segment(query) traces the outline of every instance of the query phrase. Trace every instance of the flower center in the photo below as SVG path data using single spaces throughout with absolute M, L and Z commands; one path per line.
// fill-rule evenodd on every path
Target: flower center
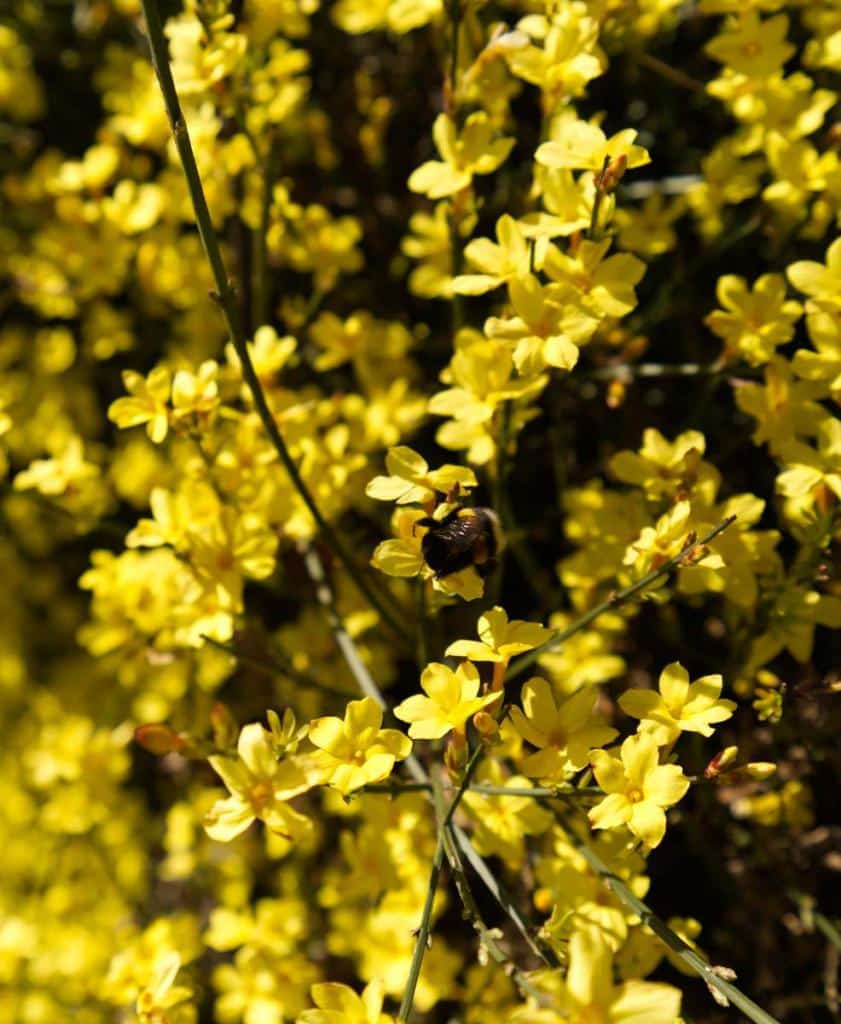
M 636 803 L 643 801 L 644 795 L 641 789 L 637 788 L 632 788 L 627 791 L 626 796 L 629 802 Z
M 272 799 L 273 791 L 271 784 L 267 781 L 261 781 L 252 786 L 249 792 L 249 799 L 253 807 L 258 811 L 262 809 Z
M 567 747 L 567 737 L 566 732 L 561 728 L 557 727 L 548 733 L 547 737 L 549 745 L 556 749 L 561 749 Z

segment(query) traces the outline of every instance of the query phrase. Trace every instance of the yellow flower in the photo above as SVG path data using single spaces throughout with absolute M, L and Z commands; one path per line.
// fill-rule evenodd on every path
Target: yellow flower
M 705 48 L 710 56 L 737 72 L 753 78 L 766 78 L 777 72 L 795 51 L 795 47 L 785 40 L 788 27 L 788 16 L 780 15 L 761 20 L 756 9 L 747 9 L 721 34 L 709 42 Z
M 643 528 L 638 539 L 627 547 L 623 562 L 626 566 L 630 566 L 634 577 L 639 578 L 660 567 L 683 550 L 690 532 L 691 507 L 689 501 L 678 501 L 671 509 L 657 520 L 654 526 Z M 712 551 L 707 551 L 694 564 L 709 569 L 721 569 L 725 564 L 721 556 Z
M 557 703 L 550 684 L 540 677 L 533 677 L 524 684 L 521 697 L 523 710 L 516 706 L 511 708 L 510 718 L 515 730 L 539 751 L 524 758 L 521 769 L 528 776 L 543 779 L 562 780 L 568 775 L 585 767 L 591 750 L 602 746 L 617 737 L 616 730 L 606 725 L 594 712 L 597 695 L 593 688 L 586 686 Z
M 811 590 L 806 587 L 785 581 L 774 596 L 767 614 L 767 631 L 755 640 L 751 649 L 747 671 L 765 664 L 786 648 L 799 663 L 808 662 L 812 652 L 815 628 L 820 625 L 835 630 L 841 627 L 841 598 Z
M 159 958 L 155 968 L 155 975 L 151 985 L 141 990 L 137 999 L 136 1008 L 140 1024 L 157 1024 L 161 1021 L 166 1021 L 170 1024 L 192 1024 L 196 1019 L 197 1012 L 195 1007 L 185 1005 L 192 997 L 192 990 L 185 986 L 175 986 L 174 982 L 181 965 L 181 958 L 177 952 L 170 951 Z
M 507 614 L 502 607 L 495 606 L 479 618 L 478 625 L 479 641 L 461 640 L 449 645 L 445 653 L 448 656 L 467 658 L 473 661 L 483 661 L 506 664 L 511 657 L 537 647 L 551 639 L 553 633 L 539 624 L 520 620 L 509 621 Z
M 538 163 L 553 168 L 601 172 L 606 162 L 624 158 L 629 169 L 650 163 L 650 156 L 644 148 L 633 144 L 637 134 L 632 128 L 620 131 L 609 139 L 598 126 L 581 120 L 565 120 L 560 122 L 555 139 L 539 146 L 534 157 Z
M 636 257 L 628 253 L 618 253 L 605 258 L 612 241 L 608 238 L 598 242 L 585 240 L 565 253 L 553 245 L 548 248 L 543 265 L 544 272 L 552 281 L 568 285 L 579 294 L 581 302 L 587 311 L 599 318 L 625 316 L 637 305 L 635 287 L 643 277 L 646 265 Z
M 526 18 L 517 26 L 531 35 L 542 39 L 543 48 L 533 45 L 517 48 L 506 58 L 513 74 L 539 87 L 543 95 L 543 109 L 551 114 L 565 100 L 580 95 L 587 83 L 604 72 L 607 61 L 598 45 L 599 24 L 596 18 L 588 15 L 585 8 L 567 5 L 554 8 L 551 20 L 537 14 Z
M 433 199 L 437 199 L 454 194 L 469 186 L 474 175 L 493 173 L 507 157 L 514 144 L 514 138 L 496 137 L 494 126 L 484 112 L 471 113 L 459 135 L 454 120 L 446 114 L 439 114 L 433 126 L 432 135 L 443 161 L 427 161 L 414 171 L 408 180 L 408 186 L 412 191 L 422 193 Z
M 763 382 L 744 382 L 734 391 L 737 406 L 756 420 L 757 424 L 752 437 L 755 444 L 767 443 L 772 454 L 779 455 L 786 444 L 799 436 L 813 436 L 827 416 L 826 410 L 816 401 L 823 393 L 822 385 L 813 382 L 792 380 L 792 366 L 780 356 L 776 356 L 766 365 Z
M 389 776 L 396 761 L 405 759 L 411 752 L 411 740 L 397 730 L 381 729 L 382 709 L 371 697 L 348 703 L 344 719 L 333 717 L 321 717 L 310 724 L 309 738 L 317 750 L 314 761 L 324 773 L 324 780 L 345 795 L 368 784 L 384 780 Z
M 588 928 L 574 932 L 569 944 L 569 965 L 564 986 L 565 1020 L 570 1024 L 668 1024 L 675 1024 L 680 1011 L 681 994 L 678 989 L 666 984 L 632 980 L 616 985 L 613 980 L 611 950 L 604 938 L 594 929 Z
M 135 371 L 127 370 L 123 372 L 123 383 L 130 396 L 117 399 L 109 407 L 108 416 L 118 427 L 125 428 L 145 423 L 148 436 L 154 443 L 159 444 L 165 439 L 169 425 L 168 404 L 170 397 L 172 379 L 170 371 L 164 367 L 157 367 L 145 378 Z
M 579 346 L 589 341 L 598 326 L 599 321 L 582 307 L 575 292 L 564 285 L 543 286 L 533 274 L 509 280 L 508 287 L 509 297 L 516 316 L 503 319 L 492 317 L 485 322 L 484 329 L 488 337 L 502 339 L 516 343 L 513 354 L 514 363 L 521 374 L 530 375 L 541 373 L 548 365 L 568 371 L 573 369 L 579 358 Z
M 498 701 L 502 695 L 499 691 L 479 697 L 480 679 L 477 669 L 468 662 L 463 662 L 454 672 L 445 665 L 433 662 L 424 669 L 421 678 L 421 687 L 428 696 L 415 695 L 406 699 L 395 708 L 394 713 L 398 719 L 411 724 L 408 735 L 413 739 L 439 739 L 451 731 L 463 732 L 467 721 L 478 711 Z
M 685 212 L 685 203 L 682 196 L 668 203 L 660 192 L 653 192 L 644 202 L 640 209 L 627 208 L 617 209 L 614 218 L 618 233 L 618 241 L 621 248 L 651 259 L 666 253 L 675 247 L 678 238 L 672 224 Z
M 414 260 L 419 261 L 419 265 L 411 271 L 408 281 L 410 290 L 416 295 L 425 298 L 449 298 L 452 293 L 452 247 L 448 214 L 449 202 L 438 202 L 432 214 L 422 211 L 415 212 L 409 219 L 410 233 L 402 239 L 401 248 L 404 254 Z
M 361 995 L 357 995 L 348 985 L 334 983 L 322 983 L 313 985 L 311 992 L 313 1001 L 320 1009 L 306 1010 L 297 1017 L 296 1024 L 392 1024 L 394 1018 L 382 1012 L 382 1005 L 384 996 L 382 983 L 378 979 L 374 979 L 366 986 Z
M 646 428 L 643 433 L 643 442 L 639 452 L 622 451 L 611 457 L 609 464 L 611 471 L 619 480 L 642 489 L 647 497 L 654 500 L 673 497 L 677 494 L 692 489 L 697 481 L 706 445 L 705 435 L 695 430 L 685 431 L 670 442 L 656 428 Z
M 409 504 L 424 504 L 434 501 L 437 493 L 445 495 L 454 488 L 464 493 L 477 485 L 475 474 L 471 469 L 449 464 L 430 472 L 428 464 L 417 452 L 406 446 L 390 448 L 386 457 L 386 466 L 389 476 L 377 476 L 366 485 L 366 494 L 372 498 L 384 501 L 395 501 L 398 505 Z
M 841 420 L 827 416 L 818 428 L 817 449 L 801 442 L 792 441 L 782 446 L 780 455 L 787 466 L 777 479 L 777 490 L 788 498 L 808 497 L 824 512 L 841 499 Z
M 659 677 L 659 694 L 651 690 L 629 689 L 619 699 L 619 706 L 630 716 L 643 720 L 644 727 L 660 745 L 672 743 L 684 731 L 709 736 L 713 733 L 712 725 L 730 718 L 737 705 L 733 701 L 721 699 L 722 677 L 718 674 L 701 677 L 690 684 L 688 673 L 678 662 L 666 665 Z
M 483 856 L 500 856 L 510 867 L 518 867 L 522 862 L 525 852 L 525 840 L 527 835 L 540 835 L 553 825 L 553 816 L 531 796 L 486 794 L 469 790 L 464 794 L 463 802 L 473 817 L 475 827 L 474 838 L 476 848 Z M 487 762 L 480 772 L 478 781 L 511 789 L 529 788 L 532 782 L 523 776 L 511 776 L 504 778 L 496 762 Z
M 271 735 L 258 723 L 250 723 L 240 731 L 236 757 L 213 755 L 207 759 L 229 791 L 229 797 L 214 804 L 204 821 L 206 831 L 213 840 L 229 842 L 259 818 L 272 830 L 291 838 L 300 838 L 312 829 L 312 822 L 294 810 L 285 802 L 313 787 L 318 782 L 318 776 L 307 762 L 294 758 L 278 761 Z
M 191 420 L 193 425 L 203 426 L 206 420 L 215 410 L 220 402 L 217 379 L 219 367 L 215 361 L 208 360 L 201 364 L 197 373 L 186 370 L 180 370 L 175 373 L 172 383 L 173 425 L 183 420 Z
M 678 765 L 659 765 L 658 760 L 658 745 L 652 734 L 638 733 L 627 738 L 622 744 L 619 757 L 603 750 L 592 752 L 591 763 L 597 782 L 607 796 L 589 811 L 590 822 L 594 828 L 616 828 L 624 825 L 649 847 L 656 847 L 663 838 L 666 828 L 665 809 L 680 801 L 689 788 L 689 782 Z
M 830 394 L 836 402 L 841 402 L 841 309 L 834 318 L 830 314 L 811 310 L 807 316 L 807 322 L 810 336 L 817 351 L 802 348 L 796 352 L 792 361 L 792 369 L 797 376 L 808 381 L 819 382 L 828 389 Z
M 826 250 L 826 263 L 822 264 L 815 261 L 798 261 L 788 267 L 787 274 L 790 282 L 800 291 L 805 293 L 820 304 L 837 309 L 841 304 L 841 238 L 837 238 Z
M 14 480 L 14 489 L 19 490 L 35 489 L 44 496 L 55 497 L 81 492 L 100 479 L 100 471 L 98 466 L 85 460 L 82 439 L 71 436 L 60 455 L 52 458 L 33 461 L 28 467 L 17 474 Z
M 454 279 L 452 288 L 458 294 L 479 295 L 494 289 L 512 279 L 528 275 L 530 268 L 530 248 L 522 229 L 515 219 L 505 213 L 496 223 L 497 245 L 486 238 L 473 239 L 464 249 L 464 256 L 468 264 L 479 269 L 482 273 L 460 275 Z M 534 264 L 539 267 L 540 259 L 536 255 Z
M 512 436 L 538 413 L 535 409 L 522 407 L 540 393 L 548 380 L 545 376 L 531 377 L 515 377 L 513 359 L 509 346 L 504 341 L 494 341 L 465 328 L 456 338 L 456 352 L 442 378 L 455 385 L 432 396 L 427 404 L 430 414 L 453 417 L 438 429 L 435 440 L 443 447 L 455 450 L 467 450 L 467 461 L 482 465 L 493 459 L 499 434 L 498 413 L 504 402 L 511 401 L 510 432 Z
M 705 322 L 709 328 L 726 342 L 725 356 L 739 353 L 752 365 L 756 366 L 766 362 L 772 357 L 777 346 L 787 343 L 794 336 L 794 326 L 802 313 L 802 307 L 798 302 L 785 299 L 785 280 L 779 274 L 766 274 L 761 276 L 750 291 L 745 279 L 735 275 L 725 275 L 718 279 L 716 294 L 723 309 L 715 310 L 706 317 Z

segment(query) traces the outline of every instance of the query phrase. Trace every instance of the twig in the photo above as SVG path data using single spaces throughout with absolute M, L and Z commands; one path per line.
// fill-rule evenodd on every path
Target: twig
M 228 277 L 210 214 L 187 128 L 171 72 L 157 0 L 141 0 L 146 23 L 152 61 L 164 102 L 194 210 L 197 227 L 216 287 L 215 299 L 223 315 L 231 342 L 240 361 L 244 380 L 250 390 L 256 411 L 290 478 L 328 545 L 335 553 L 356 586 L 396 635 L 404 642 L 408 641 L 407 633 L 356 565 L 336 532 L 323 516 L 303 478 L 281 434 L 252 362 L 240 315 L 233 285 Z
M 312 547 L 304 555 L 305 565 L 316 586 L 316 598 L 326 611 L 338 646 L 359 688 L 364 695 L 373 698 L 385 712 L 392 714 L 382 693 L 362 659 L 352 639 L 347 632 L 337 609 L 334 596 L 326 577 L 321 559 Z M 405 763 L 416 781 L 421 782 L 428 782 L 427 774 L 415 756 L 410 754 Z
M 432 865 L 428 887 L 411 962 L 409 975 L 398 1013 L 398 1022 L 405 1022 L 409 1020 L 414 1001 L 414 997 L 425 953 L 430 940 L 431 918 L 435 895 L 444 857 L 444 849 L 450 823 L 484 752 L 484 747 L 479 743 L 470 757 L 459 785 L 445 812 L 442 806 L 442 799 L 440 787 L 434 780 L 432 784 L 438 821 L 438 839 Z
M 536 988 L 497 943 L 495 935 L 485 924 L 469 883 L 459 849 L 451 829 L 444 849 L 452 872 L 454 882 L 467 918 L 471 923 L 478 936 L 481 945 L 492 959 L 513 979 L 523 995 L 531 997 L 540 1005 L 548 1005 L 547 995 Z
M 572 844 L 607 888 L 611 890 L 622 903 L 636 914 L 687 967 L 700 976 L 710 989 L 715 989 L 730 1004 L 734 1005 L 756 1024 L 780 1024 L 777 1020 L 760 1007 L 738 988 L 720 976 L 714 967 L 707 962 L 641 900 L 632 891 L 621 878 L 614 874 L 588 844 L 581 839 L 558 812 L 547 805 L 554 814 Z
M 305 688 L 321 691 L 346 700 L 348 699 L 348 693 L 323 683 L 306 673 L 273 659 L 266 659 L 252 655 L 244 651 L 235 644 L 223 642 L 215 639 L 206 634 L 202 634 L 201 639 L 210 645 L 226 652 L 243 664 L 273 678 L 279 674 L 287 676 L 301 686 Z
M 680 567 L 684 561 L 730 526 L 737 519 L 734 514 L 725 519 L 702 538 L 687 545 L 676 555 L 644 576 L 640 580 L 621 591 L 615 592 L 545 643 L 519 658 L 513 663 L 506 676 L 506 682 L 510 682 L 520 676 L 545 654 L 555 650 L 571 637 L 585 628 L 605 612 L 620 607 L 658 579 L 671 573 L 673 569 Z
M 669 81 L 697 94 L 706 96 L 706 87 L 704 83 L 667 63 L 647 53 L 641 52 L 634 55 L 637 63 L 653 71 Z
M 559 961 L 551 947 L 539 944 L 533 937 L 527 923 L 505 888 L 493 874 L 461 828 L 454 825 L 452 829 L 454 838 L 474 870 L 503 911 L 513 922 L 532 954 L 548 966 L 555 967 L 559 966 Z
M 639 378 L 708 377 L 722 376 L 747 377 L 761 376 L 765 368 L 723 366 L 719 361 L 707 364 L 690 362 L 677 364 L 651 363 L 628 364 L 624 363 L 613 364 L 583 371 L 578 378 L 597 380 L 618 380 L 626 382 Z
M 468 786 L 468 792 L 486 796 L 542 798 L 569 800 L 579 796 L 586 797 L 604 797 L 603 791 L 596 787 L 572 788 L 567 790 L 548 787 L 511 787 L 480 784 Z M 364 787 L 364 792 L 375 793 L 384 793 L 397 796 L 404 792 L 423 790 L 429 791 L 433 788 L 430 782 L 392 780 L 387 782 L 370 784 Z M 453 787 L 442 787 L 444 793 Z

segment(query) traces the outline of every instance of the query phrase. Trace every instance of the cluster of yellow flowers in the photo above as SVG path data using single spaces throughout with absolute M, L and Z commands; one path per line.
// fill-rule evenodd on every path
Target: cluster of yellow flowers
M 0 595 L 0 1020 L 21 1023 L 405 1024 L 411 1016 L 476 1024 L 679 1024 L 687 974 L 761 1024 L 774 1020 L 742 992 L 694 917 L 658 918 L 648 906 L 649 859 L 672 826 L 710 847 L 697 858 L 723 873 L 724 854 L 695 833 L 714 817 L 743 878 L 761 829 L 793 844 L 816 822 L 807 731 L 826 727 L 818 699 L 840 688 L 824 651 L 841 622 L 841 588 L 831 571 L 841 534 L 841 165 L 831 73 L 841 71 L 841 16 L 836 3 L 714 0 L 516 0 L 493 7 L 453 0 L 185 0 L 162 25 L 157 0 L 77 1 L 69 28 L 46 0 L 29 0 L 0 23 L 0 558 L 8 582 Z M 627 96 L 647 74 L 666 104 L 690 100 L 727 131 L 699 145 L 690 128 Z M 675 36 L 695 67 L 718 65 L 706 83 L 649 52 Z M 800 686 L 816 694 L 801 722 L 791 708 Z

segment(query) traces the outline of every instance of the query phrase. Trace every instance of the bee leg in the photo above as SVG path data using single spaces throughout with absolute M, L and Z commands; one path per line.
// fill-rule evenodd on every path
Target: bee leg
M 415 531 L 418 526 L 422 526 L 431 528 L 440 525 L 438 521 L 431 517 L 425 516 L 415 521 L 412 525 L 412 535 L 415 536 Z
M 491 575 L 498 565 L 496 558 L 490 558 L 483 562 L 475 565 L 476 571 L 480 578 L 484 579 Z

